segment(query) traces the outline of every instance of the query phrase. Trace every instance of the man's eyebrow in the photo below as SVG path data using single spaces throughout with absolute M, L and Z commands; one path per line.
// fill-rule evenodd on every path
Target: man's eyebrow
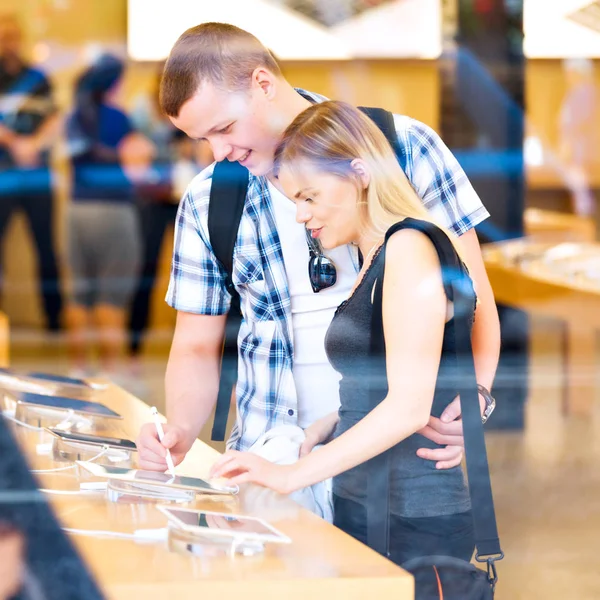
M 211 135 L 209 134 L 215 133 L 223 129 L 229 125 L 230 123 L 234 123 L 232 119 L 227 119 L 229 120 L 224 121 L 219 124 L 214 126 L 206 133 L 204 137 L 198 139 L 202 140 L 206 138 L 206 136 Z

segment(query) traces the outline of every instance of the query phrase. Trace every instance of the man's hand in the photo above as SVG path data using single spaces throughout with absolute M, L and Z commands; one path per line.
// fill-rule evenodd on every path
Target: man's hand
M 464 452 L 464 441 L 461 415 L 460 398 L 456 397 L 446 408 L 439 419 L 431 416 L 427 426 L 418 432 L 425 437 L 440 445 L 445 445 L 445 448 L 432 449 L 424 448 L 418 450 L 417 455 L 423 459 L 436 461 L 436 469 L 447 469 L 457 466 L 461 463 Z M 485 408 L 485 401 L 480 397 L 480 410 L 482 415 Z
M 155 423 L 147 423 L 142 426 L 140 433 L 136 441 L 138 452 L 138 463 L 141 469 L 164 472 L 169 468 L 166 462 L 166 449 L 169 449 L 175 466 L 181 463 L 193 444 L 194 438 L 182 428 L 175 425 L 163 424 L 163 428 L 165 433 L 162 444 L 159 440 Z
M 39 165 L 40 151 L 37 141 L 34 136 L 17 136 L 10 146 L 10 151 L 14 159 L 18 166 L 26 168 L 32 168 Z
M 311 452 L 315 446 L 326 442 L 330 439 L 339 420 L 339 417 L 337 412 L 328 415 L 320 419 L 305 429 L 305 439 L 300 448 L 299 455 L 299 459 Z

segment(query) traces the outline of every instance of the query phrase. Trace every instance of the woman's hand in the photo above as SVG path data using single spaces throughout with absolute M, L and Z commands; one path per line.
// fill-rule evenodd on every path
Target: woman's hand
M 271 489 L 282 494 L 288 494 L 296 490 L 293 481 L 293 465 L 276 465 L 252 453 L 230 450 L 220 457 L 212 467 L 210 473 L 210 478 L 228 478 L 232 484 L 255 483 Z
M 300 448 L 299 455 L 299 459 L 311 452 L 316 445 L 327 442 L 331 437 L 339 420 L 338 412 L 334 412 L 320 419 L 304 430 L 305 434 L 305 439 Z

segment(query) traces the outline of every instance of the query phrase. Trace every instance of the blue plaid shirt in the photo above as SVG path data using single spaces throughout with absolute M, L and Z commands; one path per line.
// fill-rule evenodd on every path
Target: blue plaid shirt
M 241 297 L 243 320 L 238 337 L 239 363 L 237 389 L 237 419 L 227 446 L 246 451 L 265 432 L 276 425 L 297 424 L 298 404 L 292 369 L 294 352 L 291 303 L 283 256 L 266 178 L 251 176 L 234 252 L 232 280 Z M 182 199 L 177 216 L 170 282 L 166 298 L 167 304 L 179 311 L 207 315 L 221 315 L 228 312 L 231 298 L 225 287 L 226 275 L 212 252 L 208 231 L 208 209 L 213 166 L 206 169 L 193 180 Z M 424 204 L 436 219 L 460 236 L 489 216 L 458 162 L 433 130 L 424 124 L 405 116 L 394 115 L 400 147 L 405 151 L 404 170 Z M 324 97 L 313 94 L 315 101 L 323 101 Z

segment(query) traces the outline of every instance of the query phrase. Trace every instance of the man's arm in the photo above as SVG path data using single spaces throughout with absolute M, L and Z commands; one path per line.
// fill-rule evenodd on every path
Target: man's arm
M 34 135 L 33 140 L 36 145 L 39 152 L 49 149 L 54 145 L 58 138 L 62 127 L 63 119 L 59 113 L 55 112 L 47 118 Z
M 474 282 L 474 286 L 478 299 L 472 335 L 472 342 L 477 379 L 478 383 L 491 390 L 497 368 L 500 352 L 500 326 L 498 313 L 491 285 L 485 267 L 480 247 L 475 230 L 473 228 L 458 238 L 458 242 L 468 266 L 470 274 Z
M 220 366 L 225 329 L 226 315 L 212 316 L 178 312 L 175 331 L 168 362 L 165 381 L 167 423 L 164 427 L 165 435 L 162 445 L 159 441 L 154 424 L 150 423 L 144 425 L 137 440 L 140 466 L 145 469 L 165 471 L 167 467 L 165 456 L 165 448 L 170 448 L 174 463 L 179 464 L 191 447 L 210 416 L 216 402 L 219 384 Z
M 39 164 L 40 154 L 53 146 L 59 137 L 62 125 L 62 118 L 54 101 L 52 83 L 40 72 L 38 83 L 31 91 L 28 101 L 38 106 L 38 110 L 44 115 L 43 121 L 34 133 L 30 135 L 16 135 L 10 145 L 10 149 L 16 163 L 23 167 L 34 167 Z
M 13 131 L 4 125 L 0 121 L 0 145 L 8 146 L 14 141 L 15 135 Z

